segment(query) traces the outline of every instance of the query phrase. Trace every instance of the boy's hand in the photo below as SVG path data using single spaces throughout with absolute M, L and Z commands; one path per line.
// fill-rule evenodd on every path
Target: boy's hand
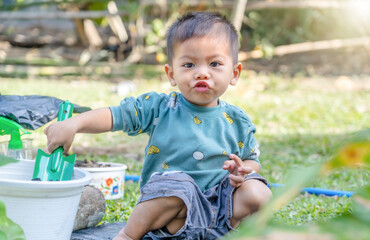
M 74 127 L 74 126 L 75 125 L 70 123 L 69 119 L 62 121 L 53 123 L 46 128 L 45 128 L 44 132 L 46 135 L 48 140 L 47 145 L 48 143 L 47 149 L 49 153 L 51 153 L 57 148 L 60 146 L 64 147 L 63 148 L 63 153 L 67 153 L 69 150 L 74 139 L 74 137 L 77 131 Z
M 113 126 L 112 123 L 112 114 L 110 108 L 101 108 L 82 113 L 78 115 L 63 121 L 56 122 L 48 126 L 44 131 L 47 137 L 48 141 L 48 145 L 47 149 L 50 153 L 56 149 L 57 147 L 62 146 L 64 150 L 63 152 L 67 153 L 69 150 L 76 134 L 77 133 L 101 133 L 111 131 Z
M 240 187 L 244 181 L 246 175 L 252 173 L 253 169 L 250 167 L 246 166 L 243 162 L 238 156 L 234 154 L 230 154 L 229 156 L 230 160 L 225 161 L 223 166 L 222 168 L 229 171 L 229 177 L 231 186 L 232 186 L 236 188 Z

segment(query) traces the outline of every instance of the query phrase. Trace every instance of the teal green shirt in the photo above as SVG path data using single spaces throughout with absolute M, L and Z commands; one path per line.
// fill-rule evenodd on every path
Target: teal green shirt
M 190 175 L 202 190 L 207 190 L 220 182 L 228 172 L 222 169 L 224 161 L 229 159 L 228 155 L 232 153 L 238 155 L 243 161 L 248 159 L 258 161 L 259 152 L 257 142 L 253 135 L 256 129 L 244 111 L 239 108 L 221 101 L 217 107 L 202 107 L 190 103 L 179 93 L 173 92 L 168 95 L 152 92 L 142 95 L 137 98 L 129 97 L 121 101 L 120 106 L 110 107 L 113 118 L 113 131 L 122 130 L 132 136 L 146 132 L 150 137 L 145 150 L 145 158 L 141 175 L 141 187 L 145 184 L 154 172 L 181 171 Z

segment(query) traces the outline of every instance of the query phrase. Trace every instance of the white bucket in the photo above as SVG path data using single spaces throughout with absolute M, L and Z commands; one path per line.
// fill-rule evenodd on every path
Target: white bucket
M 82 167 L 80 168 L 87 171 L 92 174 L 92 180 L 90 184 L 99 189 L 103 194 L 107 200 L 118 199 L 122 198 L 124 193 L 124 187 L 125 171 L 127 167 L 125 164 L 105 162 L 99 162 L 99 164 L 105 165 L 109 164 L 109 167 L 94 167 L 88 168 Z
M 75 168 L 71 181 L 31 181 L 34 167 L 35 161 L 31 160 L 20 160 L 19 162 L 10 164 L 0 167 L 0 200 L 5 203 L 7 217 L 21 226 L 24 231 L 27 240 L 70 240 L 71 235 L 83 187 L 91 182 L 91 174 L 83 170 Z

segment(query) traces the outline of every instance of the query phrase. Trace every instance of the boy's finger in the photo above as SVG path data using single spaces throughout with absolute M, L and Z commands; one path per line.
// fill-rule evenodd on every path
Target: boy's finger
M 67 154 L 71 146 L 71 144 L 66 145 L 68 144 L 64 145 L 63 148 L 63 153 L 66 154 Z
M 239 167 L 238 169 L 238 173 L 247 175 L 252 173 L 254 171 L 252 171 L 253 169 L 249 167 Z
M 234 163 L 232 162 L 234 161 L 225 161 L 222 167 L 222 169 L 226 170 L 230 173 L 234 172 L 236 168 Z
M 235 163 L 238 167 L 242 167 L 243 166 L 243 162 L 238 156 L 234 154 L 230 154 L 229 157 L 232 161 L 233 159 Z
M 227 160 L 226 161 L 225 160 L 222 168 L 225 169 L 230 168 L 231 164 L 233 161 Z
M 54 144 L 49 144 L 47 147 L 47 149 L 50 155 L 58 146 Z
M 236 183 L 243 183 L 244 179 L 244 176 L 236 175 L 230 174 L 229 177 L 230 180 L 235 182 Z
M 238 183 L 230 182 L 230 185 L 235 188 L 239 188 L 242 184 L 243 183 Z
M 48 135 L 47 134 L 49 129 L 49 126 L 44 129 L 44 134 Z

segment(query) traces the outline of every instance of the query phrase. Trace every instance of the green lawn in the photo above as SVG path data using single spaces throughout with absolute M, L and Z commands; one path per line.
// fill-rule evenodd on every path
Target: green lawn
M 284 77 L 277 74 L 260 74 L 244 71 L 237 86 L 229 88 L 223 99 L 246 110 L 257 128 L 256 136 L 260 142 L 262 173 L 271 183 L 285 183 L 287 171 L 302 166 L 306 166 L 326 160 L 336 151 L 338 146 L 352 134 L 370 127 L 370 94 L 369 76 L 337 77 L 328 77 L 314 76 L 309 78 L 301 76 L 293 77 Z M 0 93 L 4 95 L 26 95 L 35 94 L 52 96 L 69 100 L 80 105 L 96 108 L 119 104 L 122 97 L 111 91 L 115 84 L 106 80 L 88 80 L 82 77 L 61 77 L 57 80 L 34 77 L 30 79 L 0 78 Z M 321 220 L 328 220 L 334 217 L 351 211 L 351 200 L 347 198 L 301 195 L 274 214 L 274 221 L 291 225 L 300 225 Z M 97 135 L 80 134 L 76 137 L 74 145 L 95 147 L 104 146 L 112 146 L 124 144 L 130 145 L 130 152 L 136 154 L 141 160 L 118 156 L 78 156 L 78 159 L 91 158 L 100 161 L 111 161 L 127 163 L 128 167 L 126 174 L 139 175 L 147 136 L 129 137 L 124 133 L 116 132 Z M 136 66 L 120 76 L 116 76 L 114 80 L 125 79 L 132 80 L 138 88 L 129 95 L 135 96 L 152 90 L 167 92 L 174 90 L 169 85 L 160 67 Z M 313 179 L 312 186 L 306 186 L 351 191 L 356 191 L 369 183 L 369 171 L 362 169 L 343 169 L 321 179 Z M 139 194 L 138 183 L 127 182 L 124 199 L 107 201 L 107 210 L 103 222 L 126 221 L 134 206 Z M 46 141 L 42 127 L 32 132 L 35 147 L 45 147 Z

